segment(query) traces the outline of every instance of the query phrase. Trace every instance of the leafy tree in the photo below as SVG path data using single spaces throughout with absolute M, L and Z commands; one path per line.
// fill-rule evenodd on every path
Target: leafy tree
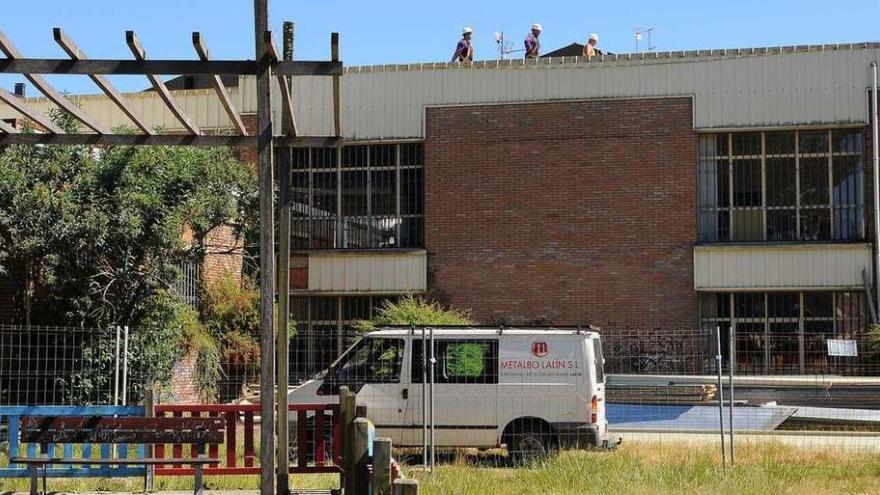
M 135 326 L 145 318 L 158 292 L 170 288 L 178 278 L 181 261 L 201 261 L 205 254 L 207 236 L 212 230 L 232 223 L 240 233 L 254 227 L 257 196 L 254 170 L 238 162 L 227 149 L 163 147 L 111 147 L 96 149 L 79 146 L 11 146 L 0 158 L 0 272 L 26 296 L 23 300 L 27 323 L 71 324 L 103 327 L 114 324 Z M 30 308 L 38 303 L 44 309 L 33 315 Z M 184 232 L 192 232 L 193 242 L 184 242 Z M 69 128 L 74 125 L 59 118 Z

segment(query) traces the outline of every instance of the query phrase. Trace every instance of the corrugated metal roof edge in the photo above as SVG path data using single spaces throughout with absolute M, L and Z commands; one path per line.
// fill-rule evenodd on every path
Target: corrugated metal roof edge
M 774 56 L 790 54 L 866 50 L 880 48 L 880 42 L 863 42 L 857 43 L 822 45 L 808 45 L 706 50 L 658 52 L 646 52 L 642 53 L 598 56 L 591 59 L 584 57 L 568 57 L 477 61 L 471 64 L 441 62 L 355 66 L 345 67 L 345 74 L 455 69 L 464 70 L 508 68 L 564 67 L 595 65 L 642 65 L 656 63 L 690 62 L 742 58 L 758 56 Z

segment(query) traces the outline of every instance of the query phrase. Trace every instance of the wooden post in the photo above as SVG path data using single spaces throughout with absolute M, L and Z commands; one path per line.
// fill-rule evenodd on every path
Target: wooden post
M 353 455 L 354 477 L 353 484 L 354 488 L 351 493 L 358 495 L 368 495 L 370 484 L 368 480 L 369 448 L 369 434 L 370 422 L 365 418 L 358 417 L 354 422 Z
M 393 495 L 419 495 L 419 484 L 418 480 L 412 479 L 399 479 L 394 482 L 393 491 Z
M 268 0 L 254 0 L 255 59 L 258 63 L 256 92 L 257 108 L 257 126 L 256 130 L 259 178 L 260 218 L 260 326 L 261 369 L 260 374 L 261 404 L 261 466 L 260 489 L 262 495 L 275 495 L 275 406 L 274 402 L 275 378 L 275 346 L 274 311 L 275 289 L 274 216 L 273 132 L 271 118 L 271 70 L 265 34 L 269 31 L 269 11 Z
M 341 387 L 339 392 L 340 404 L 340 419 L 342 431 L 342 446 L 341 450 L 342 458 L 342 466 L 344 473 L 344 481 L 343 485 L 347 493 L 353 493 L 354 489 L 353 483 L 354 479 L 353 450 L 352 446 L 353 436 L 353 426 L 355 418 L 356 408 L 356 396 L 346 387 Z
M 153 389 L 150 387 L 145 390 L 144 400 L 145 418 L 153 418 L 155 409 L 155 398 Z M 145 474 L 145 492 L 152 492 L 154 483 L 154 473 L 155 465 L 146 465 Z M 153 458 L 153 445 L 149 444 L 145 444 L 145 456 L 148 458 Z
M 282 148 L 283 157 L 278 165 L 280 177 L 279 208 L 279 246 L 278 275 L 279 279 L 277 349 L 278 376 L 277 391 L 278 417 L 278 447 L 277 452 L 278 474 L 278 495 L 286 495 L 289 490 L 289 424 L 288 415 L 289 353 L 289 312 L 290 285 L 289 276 L 290 254 L 290 213 L 289 200 L 290 178 L 290 148 Z
M 391 478 L 392 440 L 389 438 L 376 438 L 373 443 L 373 467 L 372 490 L 372 495 L 391 495 Z

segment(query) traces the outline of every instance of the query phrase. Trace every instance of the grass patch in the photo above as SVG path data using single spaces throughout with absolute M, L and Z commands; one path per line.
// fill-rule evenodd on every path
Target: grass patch
M 518 469 L 477 467 L 461 459 L 453 465 L 440 466 L 433 475 L 410 470 L 409 475 L 422 479 L 422 489 L 425 494 L 535 495 L 626 494 L 747 494 L 762 495 L 770 493 L 803 495 L 817 493 L 880 494 L 880 455 L 838 453 L 827 450 L 802 450 L 779 444 L 744 444 L 737 450 L 737 465 L 725 481 L 721 479 L 720 458 L 716 448 L 677 444 L 624 443 L 616 452 L 566 452 L 530 467 Z
M 616 452 L 569 451 L 524 468 L 487 467 L 486 459 L 462 456 L 448 464 L 439 466 L 434 474 L 425 474 L 415 469 L 404 469 L 407 475 L 422 480 L 422 494 L 536 495 L 627 494 L 645 495 L 666 494 L 682 495 L 697 494 L 762 495 L 770 493 L 800 495 L 815 494 L 880 494 L 880 454 L 836 452 L 830 449 L 803 449 L 778 443 L 738 443 L 736 468 L 730 471 L 726 480 L 721 480 L 720 457 L 717 447 L 678 443 L 624 442 Z M 138 478 L 121 479 L 49 479 L 49 490 L 76 493 L 103 491 L 137 493 L 143 489 L 143 480 Z M 258 489 L 258 476 L 206 476 L 206 488 L 213 490 Z M 334 475 L 292 476 L 291 484 L 297 488 L 324 489 L 337 486 L 338 476 Z M 184 491 L 192 489 L 192 477 L 172 478 L 156 478 L 155 487 L 158 491 Z M 28 490 L 28 480 L 0 479 L 0 492 Z

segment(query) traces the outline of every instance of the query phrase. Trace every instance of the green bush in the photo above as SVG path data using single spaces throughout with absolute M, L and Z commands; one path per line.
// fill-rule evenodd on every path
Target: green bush
M 363 332 L 372 331 L 376 326 L 393 325 L 466 325 L 473 324 L 469 312 L 453 308 L 447 308 L 435 301 L 430 301 L 424 298 L 407 295 L 396 302 L 388 301 L 379 309 L 378 313 L 372 321 L 362 321 L 357 324 L 357 329 Z

